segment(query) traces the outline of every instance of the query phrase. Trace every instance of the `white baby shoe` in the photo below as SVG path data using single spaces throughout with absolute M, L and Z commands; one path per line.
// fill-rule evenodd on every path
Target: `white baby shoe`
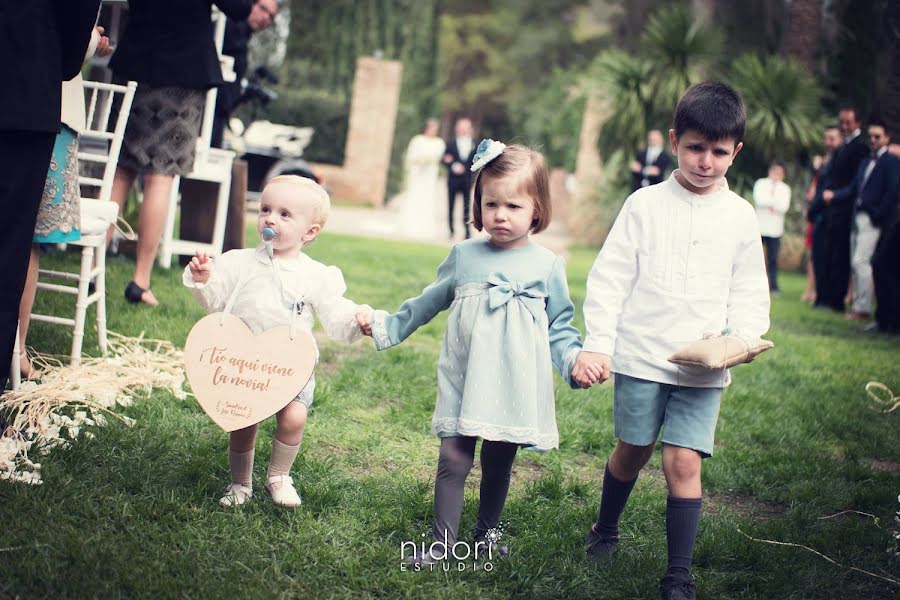
M 239 506 L 248 501 L 252 496 L 252 491 L 251 487 L 236 483 L 232 483 L 226 487 L 224 496 L 219 501 L 220 505 L 227 507 Z
M 302 500 L 294 486 L 292 478 L 287 475 L 275 475 L 267 478 L 265 486 L 271 496 L 273 504 L 280 507 L 287 508 L 295 508 L 301 505 Z M 280 484 L 280 487 L 274 489 L 273 484 Z

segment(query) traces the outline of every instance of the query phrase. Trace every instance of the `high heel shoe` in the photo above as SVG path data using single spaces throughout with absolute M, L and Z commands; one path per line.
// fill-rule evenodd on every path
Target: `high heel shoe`
M 159 303 L 152 292 L 149 288 L 146 289 L 142 288 L 133 281 L 132 281 L 125 287 L 124 295 L 127 301 L 131 303 L 144 303 L 153 306 L 158 306 Z

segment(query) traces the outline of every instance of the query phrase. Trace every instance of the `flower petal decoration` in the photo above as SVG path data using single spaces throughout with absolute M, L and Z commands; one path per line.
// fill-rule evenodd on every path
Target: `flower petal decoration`
M 476 172 L 502 153 L 506 147 L 505 143 L 490 139 L 483 139 L 479 144 L 476 150 L 473 164 L 470 169 L 472 172 Z

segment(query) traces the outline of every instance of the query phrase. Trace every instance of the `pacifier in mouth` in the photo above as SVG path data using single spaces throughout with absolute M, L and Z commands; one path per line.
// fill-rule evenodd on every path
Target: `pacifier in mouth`
M 269 227 L 264 227 L 261 233 L 261 236 L 264 242 L 269 243 L 273 241 L 277 236 L 277 232 L 273 228 Z
M 270 259 L 274 259 L 274 252 L 273 243 L 278 234 L 273 228 L 267 226 L 262 229 L 261 236 L 266 246 L 266 252 Z

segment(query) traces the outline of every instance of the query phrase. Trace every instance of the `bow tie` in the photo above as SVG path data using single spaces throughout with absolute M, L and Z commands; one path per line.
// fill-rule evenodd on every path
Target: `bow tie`
M 501 275 L 492 275 L 487 281 L 489 287 L 489 305 L 492 311 L 504 305 L 515 298 L 526 308 L 533 317 L 537 319 L 541 311 L 544 311 L 546 294 L 543 290 L 544 281 L 538 280 L 523 283 L 519 282 L 510 282 Z

